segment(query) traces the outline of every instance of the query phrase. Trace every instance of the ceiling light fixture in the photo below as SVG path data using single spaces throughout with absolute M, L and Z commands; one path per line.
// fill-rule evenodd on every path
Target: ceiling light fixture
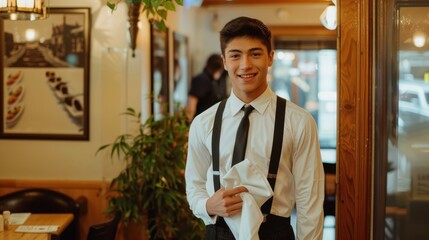
M 0 18 L 4 19 L 15 20 L 29 20 L 31 21 L 36 20 L 43 19 L 47 18 L 47 0 L 0 0 Z
M 416 47 L 420 48 L 424 46 L 425 46 L 426 42 L 426 34 L 420 31 L 413 33 L 413 42 Z
M 336 5 L 332 4 L 328 6 L 327 6 L 320 16 L 320 20 L 323 26 L 330 30 L 335 30 L 337 26 L 337 9 Z M 337 1 L 333 1 L 334 3 Z

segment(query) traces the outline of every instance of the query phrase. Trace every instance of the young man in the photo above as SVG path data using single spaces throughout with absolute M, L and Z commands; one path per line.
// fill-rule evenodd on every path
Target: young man
M 203 220 L 207 226 L 206 239 L 243 239 L 243 232 L 233 226 L 233 221 L 242 214 L 240 221 L 257 222 L 259 231 L 254 239 L 272 240 L 279 239 L 286 240 L 296 238 L 290 223 L 291 212 L 296 207 L 297 220 L 296 233 L 297 239 L 322 239 L 323 229 L 324 175 L 315 121 L 309 113 L 291 102 L 281 105 L 284 100 L 276 96 L 269 87 L 267 81 L 268 68 L 272 65 L 274 54 L 271 45 L 271 34 L 268 28 L 259 20 L 246 17 L 239 17 L 227 23 L 220 33 L 220 39 L 224 68 L 228 73 L 232 83 L 232 91 L 227 100 L 213 106 L 196 117 L 192 123 L 189 136 L 188 155 L 185 174 L 188 203 L 195 215 Z M 239 142 L 239 137 L 236 132 L 245 113 L 241 109 L 249 104 L 255 109 L 247 113 L 250 125 L 247 140 L 239 145 L 246 145 L 244 157 L 240 157 L 243 161 L 233 165 L 235 152 L 235 141 Z M 264 190 L 262 182 L 267 180 L 273 189 L 273 198 L 265 202 L 259 211 L 259 205 L 248 204 L 248 193 L 256 199 L 260 198 L 255 188 Z M 236 176 L 236 184 L 231 187 L 230 176 Z M 260 171 L 264 176 L 258 181 L 253 181 Z M 240 165 L 240 170 L 232 174 L 234 168 Z M 259 212 L 263 214 L 260 220 L 253 220 L 259 218 Z M 253 173 L 246 175 L 246 171 Z

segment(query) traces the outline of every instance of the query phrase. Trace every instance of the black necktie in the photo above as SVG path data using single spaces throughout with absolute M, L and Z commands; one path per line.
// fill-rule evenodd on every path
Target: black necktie
M 250 105 L 246 107 L 243 107 L 244 115 L 239 125 L 237 132 L 232 161 L 232 166 L 239 162 L 243 160 L 245 156 L 246 147 L 247 143 L 248 130 L 249 126 L 249 121 L 248 117 L 250 113 L 254 110 L 253 106 Z

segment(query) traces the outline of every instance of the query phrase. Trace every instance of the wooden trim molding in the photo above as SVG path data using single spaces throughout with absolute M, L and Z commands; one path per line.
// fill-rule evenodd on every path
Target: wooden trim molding
M 339 185 L 337 193 L 336 235 L 338 239 L 348 239 L 353 240 L 370 239 L 371 223 L 371 216 L 372 148 L 373 143 L 372 136 L 373 129 L 372 120 L 372 95 L 373 90 L 372 65 L 372 0 L 341 0 L 339 9 L 338 74 L 339 78 L 338 85 L 338 120 L 337 171 L 337 181 Z
M 337 32 L 334 30 L 329 30 L 321 26 L 268 26 L 271 31 L 273 39 L 277 38 L 281 39 L 285 37 L 289 38 L 295 38 L 304 39 L 308 37 L 313 39 L 316 38 L 320 40 L 324 40 L 326 39 L 331 40 L 335 40 L 337 36 Z

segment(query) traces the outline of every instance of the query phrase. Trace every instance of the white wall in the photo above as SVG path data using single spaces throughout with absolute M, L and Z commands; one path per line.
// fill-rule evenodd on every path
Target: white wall
M 128 25 L 125 4 L 121 4 L 112 15 L 105 5 L 105 0 L 50 0 L 50 7 L 91 7 L 92 17 L 90 72 L 90 141 L 0 140 L 0 179 L 33 179 L 94 180 L 109 179 L 119 171 L 121 163 L 117 160 L 110 160 L 107 152 L 95 155 L 98 148 L 102 145 L 112 142 L 116 136 L 134 127 L 120 115 L 129 106 L 142 110 L 144 117 L 148 115 L 149 103 L 146 98 L 148 94 L 150 75 L 149 32 L 149 25 L 145 18 L 141 15 L 136 57 L 132 59 L 128 44 Z M 325 6 L 305 4 L 299 5 L 280 6 L 284 11 L 279 18 L 277 14 L 279 7 L 271 6 L 243 7 L 189 8 L 179 7 L 175 13 L 169 13 L 167 25 L 169 29 L 170 49 L 172 49 L 172 32 L 177 31 L 188 36 L 190 49 L 192 75 L 201 71 L 207 56 L 213 52 L 219 52 L 219 46 L 218 33 L 211 29 L 213 11 L 218 13 L 220 26 L 236 16 L 238 11 L 242 15 L 259 18 L 269 25 L 319 25 L 318 18 Z

